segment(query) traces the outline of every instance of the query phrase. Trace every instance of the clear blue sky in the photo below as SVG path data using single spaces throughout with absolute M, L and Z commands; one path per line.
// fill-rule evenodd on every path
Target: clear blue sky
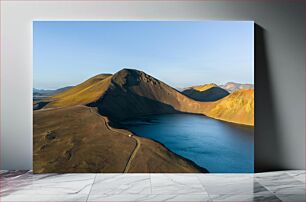
M 141 70 L 165 82 L 173 87 L 179 88 L 209 83 L 223 84 L 230 81 L 242 83 L 254 83 L 254 23 L 249 21 L 139 21 L 33 21 L 33 28 L 33 64 L 34 88 L 45 89 L 54 89 L 71 85 L 75 85 L 97 74 L 104 73 L 114 73 L 125 67 Z

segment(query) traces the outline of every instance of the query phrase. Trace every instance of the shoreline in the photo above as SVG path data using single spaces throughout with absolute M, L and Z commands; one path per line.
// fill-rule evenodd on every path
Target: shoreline
M 219 118 L 215 118 L 204 114 L 202 113 L 196 113 L 186 112 L 176 111 L 178 112 L 164 113 L 149 113 L 145 115 L 135 116 L 136 117 L 131 117 L 131 119 L 136 119 L 141 118 L 146 116 L 163 115 L 180 114 L 186 114 L 193 115 L 202 116 L 219 121 L 221 121 L 228 124 L 231 124 L 239 126 L 246 127 L 255 128 L 255 125 L 252 125 L 240 123 L 223 119 Z M 126 120 L 130 119 L 129 117 L 128 119 L 124 119 L 119 121 L 120 122 L 124 122 Z M 113 122 L 117 122 L 115 119 Z
M 202 118 L 203 122 L 198 122 L 205 125 L 205 123 L 216 124 L 226 128 L 228 127 L 237 132 L 242 134 L 249 138 L 254 138 L 254 127 L 231 123 L 222 121 L 205 116 L 201 114 L 181 113 L 169 113 L 167 114 L 161 114 L 147 115 L 139 117 L 132 119 L 127 119 L 119 123 L 116 123 L 114 127 L 123 129 L 129 131 L 135 135 L 155 141 L 161 144 L 169 150 L 179 156 L 189 160 L 199 166 L 205 168 L 208 164 L 210 167 L 212 162 L 208 160 L 208 162 L 204 160 L 200 161 L 189 154 L 182 153 L 178 147 L 172 145 L 177 145 L 184 144 L 181 138 L 190 136 L 194 138 L 192 130 L 187 130 L 182 133 L 175 129 L 172 129 L 166 126 L 169 122 L 171 124 L 176 120 L 176 116 L 179 120 L 185 120 L 184 118 L 191 121 L 195 119 L 200 121 Z M 205 149 L 210 143 L 199 144 L 199 149 L 201 144 L 203 149 Z M 180 139 L 176 141 L 176 131 L 178 132 Z M 179 125 L 175 125 L 172 127 L 180 127 Z M 192 124 L 192 122 L 187 122 L 188 124 Z M 205 131 L 205 127 L 201 129 Z M 213 134 L 213 130 L 209 133 Z M 210 170 L 208 172 L 216 172 Z M 188 147 L 189 143 L 185 146 Z M 198 118 L 194 117 L 192 116 L 197 116 Z M 249 172 L 248 170 L 243 172 Z M 154 129 L 156 127 L 159 129 Z M 197 162 L 201 164 L 197 164 Z M 202 137 L 205 138 L 205 136 Z M 170 148 L 167 147 L 170 146 Z
M 168 148 L 167 146 L 160 142 L 156 140 L 153 140 L 153 139 L 141 136 L 132 131 L 131 131 L 124 127 L 117 128 L 117 126 L 124 126 L 122 124 L 114 123 L 114 121 L 111 121 L 109 117 L 106 117 L 107 119 L 106 123 L 108 124 L 108 127 L 116 129 L 124 130 L 128 132 L 133 134 L 133 135 L 138 137 L 139 138 L 147 139 L 151 141 L 155 142 L 159 144 L 167 150 L 167 151 L 172 153 L 178 157 L 186 161 L 201 171 L 201 173 L 211 173 L 205 168 L 200 166 L 193 161 L 180 155 L 173 151 Z M 97 112 L 97 114 L 103 118 L 104 117 Z M 156 115 L 162 115 L 162 114 L 153 114 Z M 112 126 L 112 124 L 115 124 L 116 126 Z M 168 113 L 171 114 L 177 114 L 175 113 Z M 186 114 L 191 114 L 189 113 L 183 113 Z M 150 115 L 145 115 L 148 116 Z

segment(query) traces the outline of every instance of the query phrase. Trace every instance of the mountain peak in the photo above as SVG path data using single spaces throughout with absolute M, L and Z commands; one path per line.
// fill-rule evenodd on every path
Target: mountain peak
M 158 80 L 142 71 L 136 70 L 137 69 L 132 69 L 124 68 L 113 75 L 112 81 L 113 83 L 118 85 L 121 87 L 126 87 L 135 86 L 140 84 L 140 82 L 147 83 L 153 83 L 155 84 L 160 83 Z
M 127 71 L 134 72 L 132 71 L 140 72 L 140 70 L 132 68 L 128 68 L 127 67 L 123 68 L 117 72 L 122 71 Z
M 120 86 L 127 86 L 125 85 L 131 86 L 136 85 L 138 84 L 140 79 L 139 80 L 140 75 L 144 72 L 139 71 L 135 69 L 132 69 L 124 68 L 113 75 L 112 82 Z

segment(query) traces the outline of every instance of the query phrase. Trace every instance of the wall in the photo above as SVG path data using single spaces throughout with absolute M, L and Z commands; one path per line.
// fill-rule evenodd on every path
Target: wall
M 299 0 L 289 1 L 223 0 L 215 1 L 97 1 L 89 1 L 85 2 L 79 1 L 61 2 L 43 1 L 39 2 L 29 1 L 1 1 L 1 169 L 32 169 L 32 19 L 113 19 L 118 20 L 122 19 L 175 20 L 253 20 L 257 23 L 255 36 L 256 40 L 255 62 L 256 94 L 256 108 L 255 163 L 257 171 L 281 169 L 305 169 L 305 58 L 305 29 L 304 2 Z

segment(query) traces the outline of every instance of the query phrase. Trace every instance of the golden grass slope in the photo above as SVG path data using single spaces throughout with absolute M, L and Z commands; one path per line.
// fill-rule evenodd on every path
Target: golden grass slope
M 209 107 L 205 110 L 205 115 L 217 119 L 234 123 L 242 124 L 252 126 L 254 126 L 254 90 L 252 89 L 247 90 L 243 89 L 236 91 L 224 98 L 215 102 L 210 103 Z
M 205 91 L 213 87 L 218 87 L 216 84 L 212 83 L 208 84 L 195 86 L 192 86 L 186 89 L 193 89 L 201 92 L 204 91 Z
M 80 104 L 87 104 L 91 102 L 95 101 L 101 97 L 109 87 L 109 86 L 112 76 L 111 74 L 99 74 L 72 88 L 68 90 L 61 93 L 55 95 L 51 97 L 52 102 L 47 105 L 47 107 L 63 107 L 72 106 Z

